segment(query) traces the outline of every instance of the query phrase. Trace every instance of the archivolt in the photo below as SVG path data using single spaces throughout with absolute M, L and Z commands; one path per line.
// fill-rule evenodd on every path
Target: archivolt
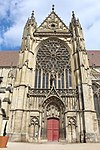
M 64 111 L 65 110 L 65 106 L 63 102 L 57 97 L 56 96 L 52 96 L 48 98 L 43 102 L 42 107 L 44 108 L 49 107 L 47 106 L 52 104 L 55 105 L 59 108 L 60 112 L 62 109 Z

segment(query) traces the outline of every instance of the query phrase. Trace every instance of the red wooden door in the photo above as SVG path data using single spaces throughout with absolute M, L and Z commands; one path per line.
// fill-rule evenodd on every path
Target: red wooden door
M 47 135 L 48 141 L 58 141 L 59 137 L 59 120 L 57 119 L 48 119 L 47 122 Z

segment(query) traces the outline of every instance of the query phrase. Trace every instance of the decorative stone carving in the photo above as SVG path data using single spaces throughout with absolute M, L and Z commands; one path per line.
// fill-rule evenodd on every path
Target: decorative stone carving
M 30 116 L 30 120 L 29 129 L 29 135 L 32 139 L 33 138 L 37 139 L 38 137 L 39 132 L 38 134 L 39 131 L 39 118 L 36 116 Z
M 59 118 L 60 116 L 60 109 L 58 108 L 59 107 L 54 104 L 49 104 L 46 109 L 47 113 L 47 118 L 52 117 Z
M 57 31 L 62 32 L 69 32 L 69 29 L 67 27 L 62 21 L 56 14 L 53 10 L 52 12 L 44 21 L 39 27 L 36 32 L 55 32 L 53 31 L 59 32 Z
M 62 96 L 76 97 L 77 97 L 77 93 L 78 94 L 76 90 L 77 89 L 58 89 L 54 90 L 54 87 L 51 91 L 51 89 L 37 89 L 29 88 L 28 94 L 29 98 L 31 96 L 38 96 L 49 97 L 50 93 L 51 95 L 55 95 L 59 97 L 59 95 Z
M 34 116 L 30 116 L 30 125 L 28 126 L 35 125 L 39 125 L 39 121 L 38 117 Z
M 77 126 L 76 123 L 76 116 L 68 116 L 68 126 L 73 126 L 71 125 Z

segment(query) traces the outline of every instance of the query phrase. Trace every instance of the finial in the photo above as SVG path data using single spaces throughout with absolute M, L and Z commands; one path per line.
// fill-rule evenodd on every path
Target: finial
M 34 11 L 32 11 L 31 19 L 32 18 L 34 18 Z
M 52 11 L 54 11 L 54 9 L 55 5 L 52 5 Z
M 73 10 L 72 13 L 72 17 L 75 18 L 75 15 Z

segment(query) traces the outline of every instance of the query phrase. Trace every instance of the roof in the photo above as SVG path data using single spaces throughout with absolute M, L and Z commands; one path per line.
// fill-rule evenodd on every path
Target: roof
M 9 67 L 13 66 L 13 67 L 17 66 L 18 60 L 19 51 L 0 51 L 0 67 Z M 90 67 L 91 66 L 93 66 L 100 67 L 100 50 L 88 50 L 87 52 L 89 60 Z
M 12 67 L 10 66 L 14 67 L 17 66 L 18 60 L 18 56 L 19 52 L 17 51 L 0 51 L 0 66 L 3 67 Z
M 100 67 L 100 50 L 88 50 L 87 52 L 89 60 L 89 65 L 92 66 Z

